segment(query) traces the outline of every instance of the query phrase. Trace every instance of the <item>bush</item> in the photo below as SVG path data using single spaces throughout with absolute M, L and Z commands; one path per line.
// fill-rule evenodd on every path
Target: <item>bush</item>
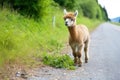
M 43 59 L 43 63 L 49 65 L 53 67 L 60 68 L 74 69 L 75 69 L 74 63 L 72 59 L 71 60 L 70 56 L 66 55 L 62 55 L 61 57 L 61 55 L 57 55 L 53 54 L 52 55 L 48 54 L 46 55 L 44 55 Z

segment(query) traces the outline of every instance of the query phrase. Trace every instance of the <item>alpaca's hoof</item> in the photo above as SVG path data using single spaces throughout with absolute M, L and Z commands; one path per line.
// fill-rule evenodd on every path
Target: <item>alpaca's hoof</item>
M 78 67 L 82 67 L 82 64 L 78 64 Z
M 74 66 L 77 66 L 77 63 L 74 63 Z
M 85 60 L 85 63 L 88 63 L 88 60 Z

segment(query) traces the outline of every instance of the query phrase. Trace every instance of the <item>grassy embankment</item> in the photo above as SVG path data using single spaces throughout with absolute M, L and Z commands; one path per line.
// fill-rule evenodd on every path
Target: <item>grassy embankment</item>
M 61 65 L 58 65 L 62 58 L 56 58 L 56 57 L 61 55 L 59 53 L 67 41 L 68 39 L 68 33 L 67 29 L 64 25 L 63 15 L 63 11 L 60 9 L 56 10 L 50 14 L 45 16 L 47 17 L 42 21 L 37 22 L 32 19 L 29 19 L 22 16 L 16 12 L 14 11 L 9 11 L 11 10 L 4 8 L 6 9 L 0 9 L 0 65 L 3 66 L 16 64 L 14 65 L 24 65 L 30 67 L 43 64 L 42 62 L 43 60 L 45 64 L 47 64 L 57 67 L 61 67 Z M 77 22 L 80 23 L 87 25 L 90 31 L 94 29 L 100 22 L 101 21 L 95 20 L 91 20 L 87 18 L 83 17 L 79 15 L 77 19 Z M 53 14 L 56 18 L 55 23 L 55 27 L 52 26 L 52 20 Z M 67 62 L 68 63 L 64 63 L 64 68 L 65 67 L 68 67 L 69 69 L 69 66 L 65 66 L 69 63 Z M 69 59 L 69 57 L 65 55 L 65 59 Z M 49 57 L 53 54 L 54 54 L 55 57 L 53 57 Z M 49 60 L 52 59 L 53 58 L 54 62 L 52 61 L 50 62 Z M 53 53 L 52 54 L 49 55 L 48 57 L 48 53 Z M 70 62 L 70 65 L 74 63 L 73 62 Z M 48 62 L 48 60 L 50 63 L 46 63 Z M 61 64 L 63 64 L 63 63 L 60 63 Z M 54 65 L 51 64 L 56 64 Z M 71 59 L 69 60 L 71 61 Z

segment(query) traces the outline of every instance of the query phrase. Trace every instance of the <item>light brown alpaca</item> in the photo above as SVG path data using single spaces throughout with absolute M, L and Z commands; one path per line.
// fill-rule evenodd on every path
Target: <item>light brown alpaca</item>
M 81 66 L 82 64 L 81 55 L 82 57 L 82 49 L 84 49 L 85 55 L 85 63 L 89 62 L 88 61 L 88 53 L 89 39 L 89 32 L 86 26 L 84 25 L 76 25 L 76 18 L 78 14 L 78 12 L 76 9 L 75 13 L 69 12 L 67 12 L 64 8 L 64 16 L 65 24 L 68 28 L 69 34 L 70 32 L 69 41 L 69 45 L 71 46 L 73 55 L 74 57 L 74 62 L 76 66 L 78 62 L 78 66 Z

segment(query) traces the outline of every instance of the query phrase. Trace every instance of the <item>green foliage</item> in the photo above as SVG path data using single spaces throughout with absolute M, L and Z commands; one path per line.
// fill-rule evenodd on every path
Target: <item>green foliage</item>
M 120 26 L 120 21 L 119 23 L 117 22 L 111 22 L 112 24 Z
M 78 24 L 83 24 L 87 26 L 90 32 L 94 30 L 97 26 L 97 25 L 101 23 L 102 21 L 97 20 L 99 19 L 92 19 L 90 20 L 89 18 L 85 17 L 78 16 L 77 21 Z M 96 23 L 93 23 L 94 22 Z
M 105 21 L 109 20 L 107 12 L 105 8 L 102 8 L 102 12 L 103 20 L 107 20 Z
M 37 20 L 40 18 L 40 20 L 42 16 L 43 17 L 45 13 L 46 15 L 46 10 L 47 12 L 49 8 L 51 3 L 53 2 L 49 0 L 2 0 L 0 3 L 1 6 L 5 6 L 8 5 L 15 10 L 16 10 L 23 15 L 29 17 L 31 17 Z
M 91 18 L 95 18 L 96 12 L 95 14 L 96 6 L 95 8 L 96 5 L 94 1 L 90 1 L 86 2 L 82 4 L 81 5 L 83 12 L 84 16 Z
M 97 11 L 96 18 L 100 20 L 104 20 L 103 17 L 102 12 L 100 4 L 98 8 L 97 6 Z
M 0 63 L 4 63 L 5 61 L 9 61 L 14 60 L 18 58 L 18 59 L 22 59 L 30 55 L 36 54 L 38 51 L 41 55 L 41 53 L 50 51 L 51 52 L 59 52 L 61 49 L 63 45 L 67 38 L 68 37 L 64 37 L 67 36 L 66 27 L 64 27 L 64 23 L 62 22 L 56 22 L 56 26 L 59 26 L 55 28 L 52 27 L 52 16 L 50 16 L 51 18 L 49 22 L 47 18 L 46 17 L 45 21 L 40 22 L 40 23 L 35 21 L 32 19 L 28 19 L 24 17 L 19 15 L 18 13 L 12 12 L 11 11 L 7 9 L 2 9 L 0 15 L 0 34 L 1 34 L 0 37 L 0 56 L 2 60 L 0 60 Z M 62 21 L 63 19 L 59 17 L 63 17 L 61 16 L 63 15 L 56 14 L 56 16 L 58 15 L 58 18 L 57 16 L 56 20 L 60 19 Z M 60 35 L 63 34 L 65 35 Z M 41 51 L 38 50 L 40 49 Z M 1 62 L 2 61 L 4 62 Z
M 97 4 L 96 0 L 87 0 L 80 4 L 80 5 L 82 8 L 84 16 L 85 16 L 92 19 L 100 19 L 101 20 L 102 19 L 101 10 L 99 7 L 98 2 Z
M 54 0 L 55 2 L 59 4 L 59 5 L 68 9 L 74 9 L 76 6 L 78 2 L 76 1 L 78 0 Z
M 107 20 L 108 20 L 108 18 L 107 13 L 105 8 L 101 8 L 101 6 L 99 5 L 97 0 L 1 0 L 0 3 L 1 6 L 8 5 L 14 9 L 15 10 L 16 10 L 23 15 L 25 15 L 25 16 L 34 18 L 35 20 L 39 20 L 40 18 L 40 20 L 45 17 L 45 16 L 49 14 L 49 11 L 53 11 L 50 9 L 53 7 L 58 7 L 57 3 L 58 4 L 63 8 L 69 9 L 70 10 L 74 10 L 78 9 L 80 13 L 80 15 L 83 15 L 91 19 Z
M 38 1 L 37 0 L 31 0 L 29 1 L 29 0 L 4 0 L 4 1 L 2 1 L 2 4 L 7 4 L 5 5 L 6 6 L 6 5 L 10 5 L 11 8 L 14 8 L 15 10 L 18 10 L 22 15 L 26 15 L 31 17 L 35 17 L 36 14 L 36 17 L 38 17 L 39 13 L 38 12 L 39 12 L 39 9 L 38 9 L 39 7 L 38 7 Z M 4 5 L 3 6 L 4 6 Z
M 63 56 L 55 54 L 49 55 L 51 54 L 46 54 L 43 56 L 43 60 L 44 64 L 50 65 L 50 66 L 58 68 L 64 68 L 71 69 L 75 69 L 74 63 L 72 59 L 67 55 L 61 55 Z
M 19 11 L 22 15 L 26 15 L 31 17 L 35 17 L 33 18 L 38 17 L 39 17 L 39 12 L 41 12 L 40 9 L 39 5 L 39 1 L 37 0 L 13 0 L 13 1 L 12 5 L 14 9 Z
M 68 9 L 73 10 L 78 9 L 81 15 L 82 15 L 91 19 L 107 20 L 108 20 L 108 18 L 106 10 L 103 8 L 102 10 L 100 5 L 99 5 L 97 0 L 53 0 L 60 5 L 62 7 L 64 7 Z

